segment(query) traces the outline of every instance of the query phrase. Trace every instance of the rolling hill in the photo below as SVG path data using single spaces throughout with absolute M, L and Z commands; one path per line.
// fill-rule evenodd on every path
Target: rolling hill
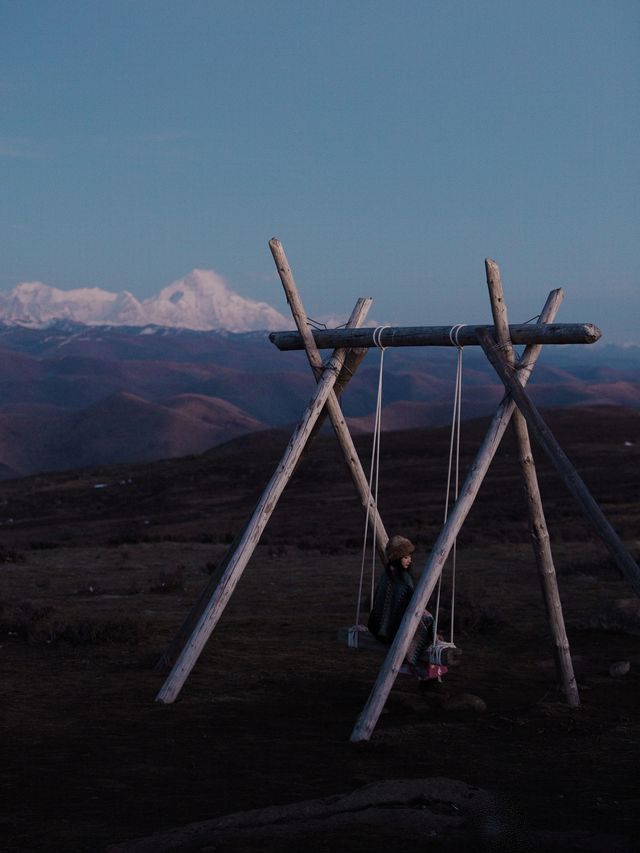
M 0 323 L 0 479 L 87 465 L 166 458 L 200 452 L 242 434 L 271 427 L 291 428 L 299 419 L 313 392 L 314 382 L 303 352 L 281 353 L 270 344 L 265 332 L 198 331 L 154 326 L 90 326 L 62 320 L 42 328 Z M 595 347 L 546 347 L 529 387 L 532 398 L 540 406 L 613 405 L 640 408 L 640 348 Z M 385 430 L 443 425 L 450 420 L 455 359 L 449 349 L 425 348 L 389 351 L 385 358 L 383 421 Z M 464 355 L 463 418 L 490 414 L 502 395 L 502 387 L 477 348 L 468 348 Z M 358 432 L 371 430 L 377 385 L 377 354 L 370 352 L 343 395 L 342 406 L 351 428 Z

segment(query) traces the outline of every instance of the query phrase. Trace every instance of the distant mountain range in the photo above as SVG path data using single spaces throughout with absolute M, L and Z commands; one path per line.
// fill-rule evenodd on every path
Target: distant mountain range
M 269 341 L 265 331 L 201 331 L 155 325 L 88 325 L 67 321 L 50 321 L 43 327 L 0 322 L 0 478 L 16 477 L 42 471 L 171 457 L 196 453 L 245 433 L 273 427 L 291 427 L 301 416 L 313 392 L 314 382 L 304 352 L 279 352 Z M 605 404 L 640 409 L 640 347 L 621 348 L 599 344 L 591 346 L 546 346 L 528 388 L 537 405 L 558 407 Z M 405 348 L 386 351 L 383 400 L 383 428 L 388 430 L 442 425 L 450 421 L 456 353 L 447 348 Z M 490 414 L 502 395 L 502 386 L 477 346 L 464 350 L 463 418 Z M 342 406 L 353 431 L 371 430 L 377 388 L 378 352 L 370 352 L 343 395 Z
M 168 327 L 198 330 L 222 329 L 239 332 L 262 329 L 272 330 L 292 328 L 292 322 L 266 303 L 253 301 L 240 296 L 229 288 L 221 277 L 211 270 L 194 269 L 191 273 L 167 286 L 156 295 L 141 301 L 127 291 L 115 293 L 98 288 L 85 288 L 65 291 L 37 282 L 20 283 L 7 294 L 0 293 L 0 321 L 33 326 L 42 326 L 58 319 L 90 325 L 141 326 L 152 324 Z

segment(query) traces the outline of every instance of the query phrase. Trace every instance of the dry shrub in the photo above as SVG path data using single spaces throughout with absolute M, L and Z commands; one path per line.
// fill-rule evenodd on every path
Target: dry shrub
M 122 643 L 135 644 L 141 641 L 148 633 L 146 623 L 142 623 L 139 619 L 132 616 L 116 615 L 107 615 L 88 619 L 78 619 L 71 621 L 53 623 L 51 637 L 47 642 L 65 641 L 75 645 L 83 645 L 113 643 Z
M 122 531 L 109 537 L 106 544 L 111 547 L 119 547 L 123 545 L 131 545 L 140 544 L 144 538 L 137 529 L 132 531 Z
M 38 606 L 29 601 L 14 603 L 0 603 L 0 637 L 14 639 L 30 639 L 45 626 L 52 612 L 52 606 Z
M 86 596 L 90 597 L 99 595 L 103 594 L 103 590 L 98 586 L 97 582 L 93 581 L 88 581 L 86 584 L 76 589 L 75 594 L 79 596 Z
M 51 644 L 63 641 L 75 645 L 85 645 L 109 643 L 139 643 L 148 633 L 148 625 L 137 617 L 120 614 L 98 614 L 89 616 L 83 613 L 57 614 L 52 606 L 40 606 L 28 601 L 7 604 L 0 604 L 0 637 L 12 640 L 20 640 L 34 644 Z
M 12 549 L 6 549 L 0 545 L 0 563 L 21 563 L 25 562 L 25 557 L 23 553 L 16 551 Z
M 162 593 L 183 592 L 185 588 L 185 567 L 179 564 L 175 569 L 168 571 L 162 571 L 150 581 L 149 587 L 149 591 L 153 593 Z

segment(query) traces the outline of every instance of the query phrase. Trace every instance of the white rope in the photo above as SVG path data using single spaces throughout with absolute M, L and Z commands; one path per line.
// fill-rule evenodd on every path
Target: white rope
M 457 362 L 450 441 L 447 483 L 444 516 L 444 524 L 447 520 L 450 501 L 451 484 L 455 453 L 455 468 L 454 501 L 458 500 L 459 488 L 460 438 L 462 388 L 462 361 L 463 347 L 459 342 L 459 333 L 465 324 L 458 324 L 451 328 L 449 335 L 452 345 L 457 347 Z M 457 537 L 453 541 L 452 554 L 452 580 L 450 634 L 450 644 L 454 643 L 455 594 L 456 574 Z M 434 622 L 434 642 L 437 642 L 442 577 L 442 573 L 439 577 L 436 604 L 436 612 Z
M 383 346 L 381 340 L 381 336 L 383 331 L 390 327 L 387 325 L 376 327 L 373 333 L 373 341 L 375 346 L 383 353 L 387 347 Z
M 372 507 L 377 509 L 378 501 L 380 446 L 382 398 L 384 356 L 385 348 L 381 342 L 381 333 L 389 326 L 379 326 L 374 330 L 373 340 L 380 353 L 376 407 L 374 421 L 373 442 L 370 472 L 368 486 L 368 499 L 363 542 L 360 576 L 357 600 L 355 626 L 359 625 L 361 602 L 364 580 L 364 572 L 369 524 Z M 378 513 L 375 512 L 372 534 L 372 553 L 370 603 L 370 610 L 373 606 L 375 578 L 376 542 Z M 357 648 L 357 633 L 354 639 Z
M 461 329 L 467 325 L 465 324 L 457 324 L 450 328 L 449 336 L 452 346 L 456 346 L 458 349 L 462 349 L 462 346 L 459 342 L 458 336 Z

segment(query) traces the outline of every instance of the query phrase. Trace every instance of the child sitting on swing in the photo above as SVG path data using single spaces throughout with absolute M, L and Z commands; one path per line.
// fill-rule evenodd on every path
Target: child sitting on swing
M 385 549 L 386 562 L 385 569 L 379 580 L 375 591 L 373 605 L 368 622 L 368 628 L 372 635 L 388 646 L 392 643 L 414 591 L 415 585 L 411 571 L 412 557 L 415 547 L 409 539 L 399 535 L 390 537 Z M 405 658 L 406 662 L 413 667 L 425 663 L 428 659 L 427 651 L 433 640 L 433 618 L 429 611 L 425 610 Z

